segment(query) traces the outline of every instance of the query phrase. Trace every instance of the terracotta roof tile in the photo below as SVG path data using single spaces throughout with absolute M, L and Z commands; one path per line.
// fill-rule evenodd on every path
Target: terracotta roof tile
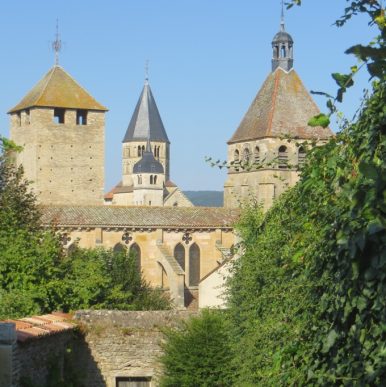
M 107 111 L 107 108 L 99 103 L 83 88 L 60 66 L 56 65 L 50 69 L 48 73 L 35 85 L 19 103 L 7 113 L 11 113 L 33 107 L 55 107 Z
M 329 128 L 318 127 L 314 128 L 307 125 L 310 118 L 320 113 L 319 109 L 306 89 L 295 70 L 287 72 L 279 68 L 275 72 L 270 73 L 242 120 L 238 128 L 229 141 L 228 144 L 252 140 L 265 137 L 275 137 L 288 135 L 295 138 L 308 139 L 326 139 L 333 135 Z
M 105 206 L 42 206 L 42 220 L 45 225 L 52 225 L 58 227 L 77 227 L 81 226 L 88 227 L 120 227 L 173 228 L 232 228 L 239 215 L 239 209 L 194 207 L 171 207 Z
M 18 319 L 9 319 L 2 322 L 10 322 L 15 323 L 16 329 L 17 340 L 21 342 L 60 332 L 73 329 L 75 328 L 75 324 L 69 322 L 71 315 L 59 312 L 53 312 L 55 313 L 39 316 L 35 316 Z

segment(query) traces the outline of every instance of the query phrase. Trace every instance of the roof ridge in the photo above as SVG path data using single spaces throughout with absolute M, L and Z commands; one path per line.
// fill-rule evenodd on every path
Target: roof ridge
M 36 100 L 36 105 L 39 102 L 43 95 L 46 90 L 47 87 L 51 79 L 52 78 L 55 71 L 58 66 L 59 65 L 54 65 L 49 72 L 49 77 L 48 75 L 47 80 L 39 95 Z
M 99 104 L 93 96 L 86 88 L 76 81 L 76 79 L 69 74 L 64 68 L 59 65 L 55 65 L 56 68 L 58 68 L 64 72 L 75 84 L 87 94 L 96 102 L 100 105 L 102 106 L 108 111 L 103 105 Z

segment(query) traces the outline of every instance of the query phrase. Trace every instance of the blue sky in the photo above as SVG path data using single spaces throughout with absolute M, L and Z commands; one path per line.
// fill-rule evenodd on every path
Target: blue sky
M 107 190 L 121 179 L 121 142 L 143 85 L 145 61 L 149 60 L 150 84 L 171 143 L 171 179 L 185 190 L 221 190 L 226 177 L 224 172 L 210 167 L 204 161 L 205 155 L 226 160 L 226 144 L 271 69 L 271 40 L 279 29 L 280 15 L 280 0 L 117 0 L 106 1 L 96 0 L 33 0 L 2 2 L 0 18 L 0 46 L 3 53 L 0 76 L 0 134 L 8 136 L 9 121 L 6 111 L 17 103 L 54 64 L 54 55 L 49 46 L 54 37 L 56 20 L 58 16 L 63 47 L 59 63 L 100 102 L 109 108 L 106 124 L 105 181 Z M 367 43 L 376 33 L 367 26 L 365 17 L 354 18 L 347 26 L 339 29 L 331 24 L 341 15 L 346 4 L 345 0 L 304 0 L 302 7 L 296 7 L 285 13 L 286 29 L 294 39 L 294 67 L 308 89 L 335 92 L 334 82 L 329 75 L 333 72 L 345 72 L 356 60 L 344 54 L 344 50 L 356 43 Z M 368 75 L 364 72 L 357 77 L 355 85 L 340 108 L 349 119 L 358 105 L 363 88 L 368 87 Z M 325 100 L 316 97 L 317 104 L 324 110 Z

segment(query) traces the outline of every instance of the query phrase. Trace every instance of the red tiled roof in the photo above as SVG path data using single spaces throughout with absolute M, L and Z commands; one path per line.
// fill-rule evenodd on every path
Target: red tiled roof
M 21 342 L 65 331 L 70 330 L 75 328 L 75 324 L 69 321 L 73 317 L 69 314 L 58 312 L 52 312 L 54 313 L 40 316 L 35 316 L 18 319 L 8 319 L 1 322 L 10 322 L 15 323 L 16 329 L 17 340 Z
M 176 228 L 180 229 L 187 228 L 222 228 L 231 229 L 239 216 L 239 209 L 220 208 L 190 207 L 149 207 L 127 206 L 41 206 L 43 224 L 56 227 L 121 227 L 144 228 Z

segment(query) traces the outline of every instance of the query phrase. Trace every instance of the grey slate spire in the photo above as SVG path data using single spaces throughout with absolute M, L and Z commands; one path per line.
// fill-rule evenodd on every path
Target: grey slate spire
M 157 141 L 170 143 L 163 124 L 147 78 L 146 77 L 144 86 L 123 140 L 123 143 L 134 141 L 146 141 L 148 138 L 152 141 Z
M 293 68 L 293 40 L 290 34 L 285 31 L 284 16 L 284 5 L 282 0 L 280 31 L 274 36 L 272 43 L 273 52 L 272 65 L 272 73 L 279 67 L 288 72 L 290 70 Z

